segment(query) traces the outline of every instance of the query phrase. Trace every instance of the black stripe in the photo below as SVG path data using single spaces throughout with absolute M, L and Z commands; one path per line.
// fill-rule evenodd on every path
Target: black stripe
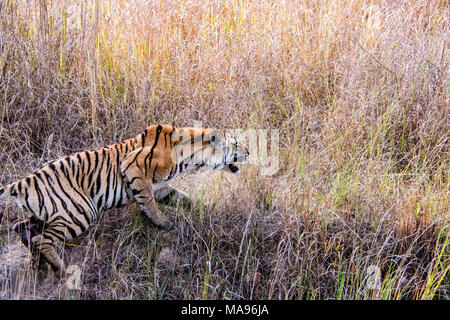
M 57 197 L 60 201 L 62 206 L 63 206 L 63 209 L 67 210 L 67 206 L 65 202 L 63 201 L 61 197 L 59 197 L 59 196 L 55 190 L 52 185 L 54 183 L 52 178 L 51 177 L 46 171 L 41 171 L 44 173 L 44 177 L 45 177 L 47 182 L 47 186 L 50 187 L 51 192 L 52 190 L 53 195 Z
M 65 191 L 61 183 L 60 178 L 58 171 L 55 171 L 55 177 L 60 188 L 60 189 L 63 193 L 69 200 L 77 211 L 82 214 L 85 219 L 87 223 L 88 226 L 90 222 L 85 210 L 77 203 L 73 201 L 71 196 Z M 86 228 L 86 226 L 79 221 L 67 207 L 65 208 L 64 208 L 68 214 L 72 219 L 74 223 L 78 225 L 83 232 Z M 69 184 L 71 185 L 71 183 L 69 179 L 65 176 L 66 180 L 69 180 Z M 60 167 L 62 170 L 62 164 L 61 162 Z M 77 191 L 72 187 L 71 189 L 75 191 Z
M 169 137 L 170 143 L 172 143 L 173 136 L 172 138 L 172 136 L 176 129 L 174 128 L 176 127 L 172 127 L 172 131 L 170 132 Z
M 56 231 L 63 235 L 65 238 L 65 233 L 59 230 L 56 230 L 55 227 L 59 226 L 64 228 L 68 230 L 71 235 L 72 239 L 73 238 L 77 237 L 77 233 L 75 230 L 71 225 L 72 225 L 71 221 L 70 221 L 66 219 L 62 216 L 58 216 L 52 221 L 52 225 L 46 230 L 50 230 L 56 232 Z M 58 220 L 62 220 L 63 221 L 58 221 Z
M 53 244 L 55 239 L 46 233 L 44 233 L 41 235 L 45 238 L 43 239 L 50 240 L 51 240 L 51 243 L 49 244 Z
M 35 189 L 38 197 L 39 213 L 39 217 L 43 216 L 42 215 L 42 208 L 44 207 L 43 202 L 43 196 L 37 181 L 36 176 L 33 176 L 33 180 Z
M 88 189 L 92 188 L 94 174 L 97 172 L 98 163 L 99 161 L 98 156 L 99 158 L 98 152 L 96 149 L 94 152 L 94 162 L 92 170 L 88 175 Z
M 156 163 L 153 173 L 152 182 L 155 183 L 157 182 L 155 178 L 155 176 L 158 165 Z
M 80 227 L 83 231 L 83 226 L 81 222 L 69 211 L 66 203 L 58 194 L 50 183 L 51 180 L 53 184 L 53 181 L 50 175 L 45 171 L 43 171 L 44 174 L 46 178 L 49 183 L 48 184 L 54 194 L 59 200 L 63 208 L 70 217 L 74 223 Z M 68 196 L 63 189 L 60 183 L 59 179 L 56 173 L 55 177 L 57 181 L 60 186 L 62 192 L 68 197 Z M 70 198 L 69 196 L 69 200 L 71 200 Z
M 136 154 L 133 160 L 131 161 L 130 162 L 126 168 L 121 172 L 125 173 L 131 165 L 132 164 L 136 161 L 136 159 L 140 153 L 141 153 L 144 148 L 140 148 L 138 152 Z
M 112 187 L 111 178 L 111 172 L 112 166 L 110 160 L 110 155 L 108 152 L 107 157 L 107 171 L 106 184 L 105 203 L 108 203 L 110 191 L 111 185 Z
M 144 174 L 146 178 L 147 174 L 147 170 L 149 166 L 148 167 L 147 162 L 151 155 L 152 155 L 150 151 L 144 159 Z M 150 162 L 151 164 L 151 160 L 150 158 Z
M 146 146 L 145 145 L 146 135 L 147 137 L 148 132 L 146 129 L 143 134 L 142 132 L 142 147 Z
M 85 167 L 85 162 L 83 158 L 82 158 L 80 154 L 78 154 L 77 157 L 78 158 L 80 162 L 80 166 L 77 169 L 77 180 L 79 186 L 80 184 L 81 188 L 84 188 Z
M 32 213 L 34 214 L 36 213 L 32 210 L 28 201 L 29 194 L 28 193 L 28 188 L 25 188 L 25 196 L 24 198 L 27 209 Z
M 105 160 L 105 157 L 106 153 L 104 149 L 102 151 L 102 160 L 99 171 L 98 172 L 96 184 L 96 194 L 97 196 L 99 192 L 101 187 L 102 181 L 101 183 L 102 177 L 102 172 Z
M 75 181 L 76 181 L 79 186 L 80 184 L 80 175 L 81 167 L 83 166 L 83 162 L 81 161 L 79 161 L 78 165 L 76 167 L 76 174 L 74 175 Z
M 40 179 L 44 186 L 44 188 L 52 204 L 52 208 L 53 210 L 51 215 L 52 215 L 57 211 L 57 207 L 55 202 L 52 196 L 46 186 L 47 184 L 48 186 L 48 180 L 46 185 L 46 183 L 41 176 L 41 175 L 38 171 L 35 175 Z M 47 215 L 45 219 L 47 222 L 48 218 L 48 210 L 46 207 L 46 213 Z M 45 207 L 45 202 L 44 205 Z
M 73 238 L 77 237 L 77 234 L 70 224 L 70 222 L 64 219 L 63 218 L 64 222 L 58 222 L 51 225 L 45 232 L 53 235 L 57 237 L 59 241 L 63 242 L 67 238 L 65 230 L 69 231 L 71 238 Z M 61 227 L 65 229 L 64 231 L 56 229 L 55 227 Z M 61 237 L 57 236 L 60 235 Z
M 100 212 L 100 209 L 103 203 L 102 204 L 103 196 L 104 195 L 101 195 L 97 202 L 97 208 Z
M 10 190 L 10 196 L 16 197 L 17 195 L 18 197 L 18 194 L 16 190 L 16 185 L 14 188 Z
M 88 152 L 86 150 L 85 155 L 86 156 L 85 158 L 87 161 L 87 167 L 85 172 L 84 169 L 84 164 L 85 162 L 83 160 L 83 171 L 81 173 L 81 179 L 80 184 L 84 190 L 84 181 L 85 179 L 88 175 L 90 171 L 91 162 L 90 157 Z M 89 186 L 89 183 L 88 184 Z
M 66 176 L 66 179 L 70 186 L 71 190 L 75 191 L 90 209 L 91 209 L 92 213 L 92 218 L 94 218 L 96 216 L 97 212 L 90 201 L 86 195 L 78 191 L 77 188 L 75 188 L 71 180 L 71 179 Z M 91 220 L 89 218 L 86 213 L 86 212 L 83 207 L 81 210 L 77 207 L 77 208 L 83 215 L 84 216 L 87 223 L 89 225 Z
M 160 126 L 159 124 L 156 130 L 156 132 L 155 141 L 150 151 L 150 152 L 149 156 L 148 154 L 144 162 L 145 168 L 145 176 L 147 176 L 147 168 L 150 168 L 153 156 L 153 153 L 155 148 L 158 143 L 159 138 L 162 128 L 161 124 Z M 147 160 L 150 157 L 148 166 L 147 163 L 146 165 Z
M 133 184 L 133 182 L 137 179 L 141 179 L 142 181 L 142 178 L 138 176 L 134 177 L 130 180 L 129 184 L 131 184 L 129 185 Z
M 58 164 L 60 164 L 60 168 L 62 172 L 63 172 L 65 176 L 68 176 L 68 170 L 67 168 L 62 161 Z M 56 174 L 56 169 L 55 172 Z
M 118 171 L 120 167 L 120 162 L 118 146 L 116 145 L 115 144 L 116 156 L 116 166 L 114 170 L 113 189 L 113 194 L 114 192 L 113 199 L 113 206 L 116 206 L 116 198 L 118 187 L 117 189 L 118 179 Z
M 56 241 L 55 240 L 52 236 L 51 238 L 48 233 L 44 233 L 41 235 L 45 238 L 43 239 L 50 240 L 51 240 L 51 245 L 54 245 L 52 244 Z M 56 266 L 50 263 L 53 267 L 57 267 Z M 63 239 L 62 241 L 60 240 L 62 242 L 65 240 Z M 60 239 L 57 236 L 58 240 Z M 52 235 L 54 236 L 53 233 Z
M 116 207 L 118 207 L 122 206 L 123 196 L 124 189 L 123 191 L 124 185 L 122 185 L 122 187 L 120 189 L 120 195 L 116 205 Z
M 72 170 L 72 177 L 75 178 L 75 170 L 76 166 L 78 169 L 78 165 L 77 167 L 75 160 L 71 161 L 73 160 L 70 160 L 69 163 L 68 163 Z
M 68 230 L 71 235 L 72 238 L 76 238 L 77 237 L 77 233 L 76 232 L 70 225 L 66 225 L 67 230 Z M 81 231 L 85 231 L 83 230 L 81 229 Z
M 49 164 L 50 169 L 52 169 L 54 171 L 56 169 L 54 163 L 53 162 Z
M 49 228 L 45 230 L 44 238 L 45 238 L 45 234 L 47 234 L 47 237 L 50 235 L 54 237 L 61 242 L 64 242 L 65 238 L 65 234 L 62 231 L 54 229 Z M 54 240 L 53 238 L 52 240 Z
M 197 170 L 205 165 L 205 163 L 203 160 L 200 164 L 196 164 L 196 166 Z
M 171 179 L 173 175 L 173 171 L 174 167 L 172 167 L 170 171 L 169 176 L 164 180 L 167 181 Z
M 85 153 L 87 161 L 88 161 L 87 173 L 91 172 L 90 171 L 91 163 L 90 152 L 86 151 Z

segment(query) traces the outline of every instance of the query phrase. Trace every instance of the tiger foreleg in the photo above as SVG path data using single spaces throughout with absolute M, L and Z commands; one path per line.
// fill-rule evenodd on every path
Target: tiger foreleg
M 153 190 L 152 184 L 138 183 L 134 183 L 131 187 L 133 191 L 134 196 L 140 208 L 142 213 L 148 218 L 156 225 L 164 229 L 169 230 L 173 227 L 173 223 L 169 219 L 169 218 L 162 213 L 159 209 L 155 200 L 155 196 Z
M 150 159 L 151 149 L 147 147 L 145 148 L 140 148 L 132 152 L 129 156 L 121 165 L 121 172 L 124 176 L 133 195 L 141 210 L 141 212 L 157 226 L 168 230 L 172 228 L 173 224 L 168 217 L 163 214 L 159 209 L 155 200 L 153 185 L 154 174 L 157 167 L 157 161 L 156 156 Z
M 173 224 L 166 215 L 165 215 L 159 210 L 155 200 L 153 189 L 151 185 L 145 186 L 134 186 L 133 190 L 134 196 L 140 208 L 142 213 L 148 218 L 156 225 L 164 229 L 169 230 L 173 228 Z

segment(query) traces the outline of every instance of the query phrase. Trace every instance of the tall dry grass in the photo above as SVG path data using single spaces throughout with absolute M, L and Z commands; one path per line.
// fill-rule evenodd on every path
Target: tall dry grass
M 66 292 L 64 282 L 31 273 L 10 227 L 17 215 L 13 211 L 4 216 L 0 234 L 2 275 L 0 283 L 3 298 L 53 298 L 326 299 L 449 299 L 449 123 L 448 116 L 449 94 L 448 1 L 415 0 L 405 1 L 162 1 L 0 1 L 0 180 L 3 184 L 23 176 L 43 162 L 62 155 L 118 141 L 136 134 L 153 122 L 184 126 L 200 120 L 205 126 L 248 129 L 259 128 L 280 130 L 280 170 L 273 176 L 261 176 L 258 166 L 248 165 L 238 178 L 219 173 L 183 177 L 176 183 L 191 193 L 196 205 L 190 210 L 166 207 L 165 212 L 176 212 L 175 230 L 168 233 L 147 226 L 133 207 L 105 213 L 86 235 L 67 248 L 72 262 L 82 268 L 82 290 Z

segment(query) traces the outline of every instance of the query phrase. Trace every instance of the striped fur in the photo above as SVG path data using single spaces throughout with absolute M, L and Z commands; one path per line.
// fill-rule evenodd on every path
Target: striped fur
M 155 200 L 190 202 L 187 195 L 169 185 L 170 180 L 187 171 L 196 171 L 204 168 L 237 172 L 239 168 L 233 163 L 246 161 L 248 157 L 248 150 L 240 145 L 235 137 L 223 137 L 217 130 L 196 128 L 175 128 L 171 126 L 153 125 L 134 138 L 99 149 L 81 152 L 49 162 L 35 172 L 20 180 L 0 189 L 0 205 L 5 205 L 7 199 L 13 199 L 32 214 L 31 218 L 17 224 L 14 228 L 21 237 L 22 241 L 35 256 L 44 258 L 60 276 L 66 273 L 66 265 L 55 249 L 55 245 L 74 238 L 84 232 L 100 213 L 108 209 L 122 206 L 133 201 L 138 203 L 143 214 L 158 226 L 169 230 L 172 225 L 169 219 L 159 210 Z

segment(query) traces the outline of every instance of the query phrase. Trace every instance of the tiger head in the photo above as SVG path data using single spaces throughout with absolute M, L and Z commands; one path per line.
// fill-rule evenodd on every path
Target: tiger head
M 224 170 L 233 173 L 239 173 L 239 167 L 235 164 L 246 162 L 249 156 L 249 152 L 247 147 L 240 144 L 239 140 L 234 136 L 227 134 L 223 135 L 216 130 L 210 137 L 210 143 L 215 149 L 213 160 L 214 164 L 214 169 Z
M 234 173 L 238 173 L 239 169 L 236 163 L 246 162 L 249 156 L 248 148 L 241 145 L 236 137 L 222 133 L 218 130 L 210 128 L 205 129 L 191 128 L 181 128 L 174 131 L 171 135 L 171 141 L 176 142 L 172 153 L 172 160 L 178 165 L 182 162 L 188 168 L 197 170 L 207 168 L 214 170 L 222 170 Z

